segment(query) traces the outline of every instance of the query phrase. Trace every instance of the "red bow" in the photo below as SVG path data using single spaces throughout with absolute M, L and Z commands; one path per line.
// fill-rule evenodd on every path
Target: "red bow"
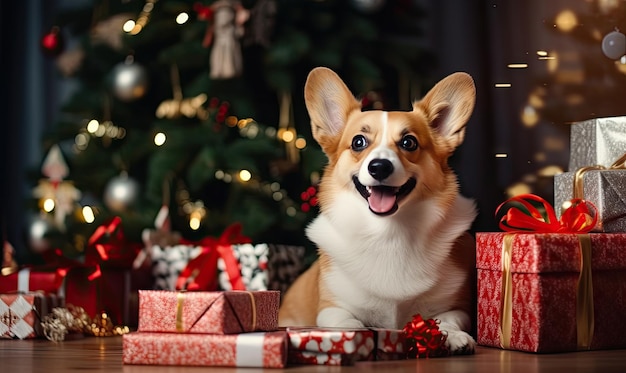
M 404 326 L 403 331 L 406 335 L 407 357 L 412 359 L 434 357 L 445 356 L 449 355 L 449 349 L 445 346 L 446 336 L 439 330 L 438 321 L 434 319 L 430 319 L 424 320 L 420 314 L 415 314 L 411 321 Z
M 202 252 L 195 258 L 190 261 L 180 274 L 177 280 L 176 289 L 181 290 L 185 289 L 190 291 L 207 290 L 213 290 L 217 289 L 217 262 L 219 258 L 222 258 L 232 286 L 232 290 L 245 290 L 238 261 L 233 254 L 232 245 L 237 244 L 250 243 L 251 239 L 241 234 L 242 226 L 238 223 L 234 223 L 225 229 L 221 236 L 217 239 L 210 237 L 205 238 L 198 242 L 194 242 L 183 240 L 182 243 L 203 246 Z
M 560 219 L 557 219 L 554 208 L 544 199 L 534 194 L 523 194 L 511 198 L 499 205 L 496 210 L 496 216 L 505 205 L 512 203 L 521 204 L 527 211 L 523 211 L 517 207 L 510 207 L 504 216 L 499 220 L 499 227 L 504 231 L 530 231 L 540 233 L 586 233 L 591 231 L 595 226 L 598 219 L 597 208 L 591 202 L 581 199 L 572 199 L 569 206 L 562 214 Z M 537 202 L 541 204 L 545 211 L 545 215 L 534 205 L 530 202 Z
M 122 227 L 122 221 L 119 216 L 115 216 L 104 224 L 99 226 L 90 237 L 85 255 L 85 264 L 95 266 L 96 270 L 90 277 L 90 279 L 96 278 L 100 276 L 100 265 L 106 263 L 113 266 L 125 268 L 131 268 L 133 262 L 141 249 L 140 245 L 131 243 L 126 241 Z

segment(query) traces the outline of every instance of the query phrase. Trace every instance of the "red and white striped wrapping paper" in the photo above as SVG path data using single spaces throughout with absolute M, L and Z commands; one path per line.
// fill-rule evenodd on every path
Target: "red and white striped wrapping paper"
M 274 332 L 259 332 L 223 335 L 135 332 L 123 335 L 123 353 L 122 360 L 124 364 L 135 365 L 203 366 L 242 367 L 275 368 L 282 368 L 286 366 L 287 358 L 287 346 L 288 336 L 284 330 Z

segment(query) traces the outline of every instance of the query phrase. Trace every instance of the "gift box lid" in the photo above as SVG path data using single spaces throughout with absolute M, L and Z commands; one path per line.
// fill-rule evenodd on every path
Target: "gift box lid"
M 578 235 L 565 233 L 514 233 L 511 255 L 511 272 L 516 273 L 576 272 L 580 272 L 580 253 Z M 591 264 L 592 270 L 611 270 L 626 269 L 626 233 L 590 233 L 591 245 Z M 513 233 L 501 232 L 476 232 L 476 268 L 485 270 L 502 271 L 502 247 L 504 236 Z

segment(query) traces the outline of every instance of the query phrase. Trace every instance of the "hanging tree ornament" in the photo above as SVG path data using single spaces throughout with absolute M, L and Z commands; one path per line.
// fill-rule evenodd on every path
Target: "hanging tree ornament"
M 128 175 L 126 171 L 122 171 L 119 175 L 110 180 L 105 187 L 104 196 L 104 203 L 111 211 L 118 212 L 122 212 L 127 210 L 138 202 L 140 191 L 139 183 Z
M 49 151 L 42 165 L 42 172 L 47 178 L 39 181 L 39 185 L 33 190 L 33 195 L 39 199 L 41 208 L 46 212 L 50 212 L 54 211 L 54 222 L 57 228 L 61 230 L 65 230 L 65 217 L 73 211 L 77 201 L 81 198 L 81 192 L 69 181 L 64 181 L 64 178 L 68 176 L 69 170 L 64 160 L 60 149 L 57 145 L 53 145 Z
M 129 102 L 136 100 L 144 96 L 147 91 L 149 84 L 148 74 L 145 68 L 141 65 L 135 62 L 133 56 L 129 55 L 124 62 L 119 63 L 113 68 L 112 75 L 112 91 L 115 97 L 116 97 L 122 101 Z
M 179 73 L 177 66 L 175 64 L 171 66 L 171 75 L 173 94 L 173 99 L 163 101 L 157 108 L 155 115 L 159 118 L 164 118 L 173 119 L 178 118 L 182 115 L 188 118 L 198 117 L 199 119 L 203 120 L 208 118 L 208 112 L 203 106 L 207 99 L 207 95 L 202 93 L 194 97 L 187 98 L 183 98 L 182 87 L 181 89 Z
M 202 44 L 206 48 L 212 46 L 210 57 L 210 77 L 214 79 L 227 79 L 235 77 L 242 73 L 243 65 L 241 50 L 238 39 L 242 37 L 245 31 L 244 26 L 251 13 L 236 0 L 218 0 L 207 7 L 200 5 L 194 7 L 198 14 L 198 18 L 204 20 L 208 20 L 208 24 Z
M 602 50 L 605 56 L 613 60 L 618 60 L 626 54 L 626 36 L 617 29 L 605 35 L 602 41 Z
M 53 26 L 51 30 L 42 37 L 41 42 L 41 47 L 43 52 L 47 55 L 51 57 L 56 57 L 62 53 L 65 45 L 64 39 L 60 29 L 58 26 Z

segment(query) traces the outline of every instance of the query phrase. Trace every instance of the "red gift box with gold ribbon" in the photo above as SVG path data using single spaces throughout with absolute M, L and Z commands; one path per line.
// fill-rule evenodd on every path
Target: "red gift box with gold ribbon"
M 477 244 L 478 300 L 477 341 L 481 345 L 522 351 L 543 353 L 620 348 L 626 347 L 626 324 L 622 319 L 626 311 L 626 233 L 591 233 L 597 218 L 593 206 L 582 200 L 573 200 L 571 208 L 557 220 L 552 206 L 537 196 L 523 195 L 507 201 L 498 209 L 514 204 L 501 219 L 500 226 L 506 232 L 477 232 L 476 237 Z
M 140 298 L 138 331 L 145 332 L 155 332 L 197 334 L 227 334 L 246 333 L 258 331 L 274 331 L 278 329 L 278 311 L 281 294 L 277 291 L 207 291 L 183 292 L 159 290 L 142 290 L 138 292 Z

